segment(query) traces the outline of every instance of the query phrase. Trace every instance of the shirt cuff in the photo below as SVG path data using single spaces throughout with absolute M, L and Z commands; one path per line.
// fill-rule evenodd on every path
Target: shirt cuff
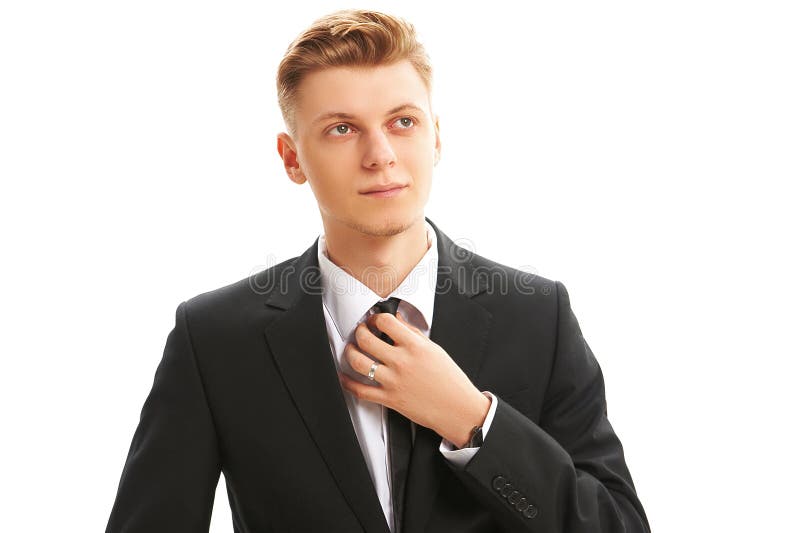
M 443 437 L 440 445 L 439 450 L 446 459 L 460 467 L 464 468 L 481 447 L 469 447 L 457 449 L 455 445 Z M 484 395 L 491 399 L 491 403 L 490 408 L 482 426 L 482 431 L 484 440 L 488 433 L 497 408 L 497 399 L 494 394 L 488 391 L 483 391 Z

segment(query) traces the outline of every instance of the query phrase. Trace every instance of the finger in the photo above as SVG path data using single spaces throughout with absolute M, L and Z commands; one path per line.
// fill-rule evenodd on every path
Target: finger
M 413 332 L 400 321 L 396 316 L 389 313 L 376 313 L 368 317 L 367 322 L 382 332 L 386 333 L 394 341 L 395 345 L 402 345 L 413 339 Z
M 380 361 L 376 361 L 364 353 L 352 343 L 349 343 L 345 346 L 344 353 L 345 358 L 355 372 L 368 378 L 368 376 L 373 363 L 377 363 L 378 365 L 373 376 L 375 381 L 378 381 L 379 370 L 385 370 L 385 366 Z
M 386 400 L 386 395 L 384 389 L 380 386 L 370 385 L 364 384 L 353 379 L 343 373 L 339 373 L 339 378 L 343 388 L 347 390 L 354 395 L 357 399 L 383 404 Z
M 396 316 L 401 322 L 401 323 L 414 332 L 419 335 L 425 337 L 425 334 L 420 330 L 416 327 L 409 323 L 402 315 L 403 314 L 398 313 Z
M 364 352 L 373 356 L 385 365 L 391 365 L 393 360 L 392 353 L 393 347 L 379 338 L 379 336 L 372 332 L 365 321 L 361 323 L 356 327 L 355 334 L 355 340 L 358 348 Z
M 353 370 L 358 374 L 364 376 L 368 375 L 374 361 L 358 348 L 355 344 L 348 342 L 344 348 L 344 358 Z

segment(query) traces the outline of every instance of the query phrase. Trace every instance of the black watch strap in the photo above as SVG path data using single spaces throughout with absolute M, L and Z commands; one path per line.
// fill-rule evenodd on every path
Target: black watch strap
M 470 439 L 466 447 L 480 447 L 483 443 L 483 439 L 482 426 L 475 426 L 472 430 Z

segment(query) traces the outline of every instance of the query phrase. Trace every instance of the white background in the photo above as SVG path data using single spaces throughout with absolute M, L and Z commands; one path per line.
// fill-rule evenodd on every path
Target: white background
M 460 4 L 364 2 L 413 21 L 435 67 L 434 105 L 441 118 L 443 154 L 426 214 L 454 239 L 467 239 L 480 255 L 566 283 L 584 334 L 605 372 L 609 418 L 623 443 L 629 467 L 655 532 L 786 531 L 796 526 L 798 344 L 797 216 L 800 136 L 800 19 L 792 1 L 503 2 Z M 296 186 L 286 178 L 275 149 L 275 134 L 283 129 L 275 98 L 275 69 L 288 43 L 316 17 L 348 5 L 330 2 L 160 2 L 5 2 L 0 9 L 0 150 L 2 254 L 2 321 L 0 385 L 3 531 L 103 531 L 133 433 L 179 302 L 303 252 L 322 228 L 309 186 Z M 233 530 L 222 481 L 211 524 L 214 532 Z

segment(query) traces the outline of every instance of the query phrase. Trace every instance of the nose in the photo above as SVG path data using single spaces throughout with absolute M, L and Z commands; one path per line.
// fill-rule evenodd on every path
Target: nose
M 376 169 L 395 166 L 396 160 L 396 155 L 386 135 L 383 131 L 377 131 L 363 137 L 367 145 L 364 155 L 363 162 L 364 166 L 371 169 Z

